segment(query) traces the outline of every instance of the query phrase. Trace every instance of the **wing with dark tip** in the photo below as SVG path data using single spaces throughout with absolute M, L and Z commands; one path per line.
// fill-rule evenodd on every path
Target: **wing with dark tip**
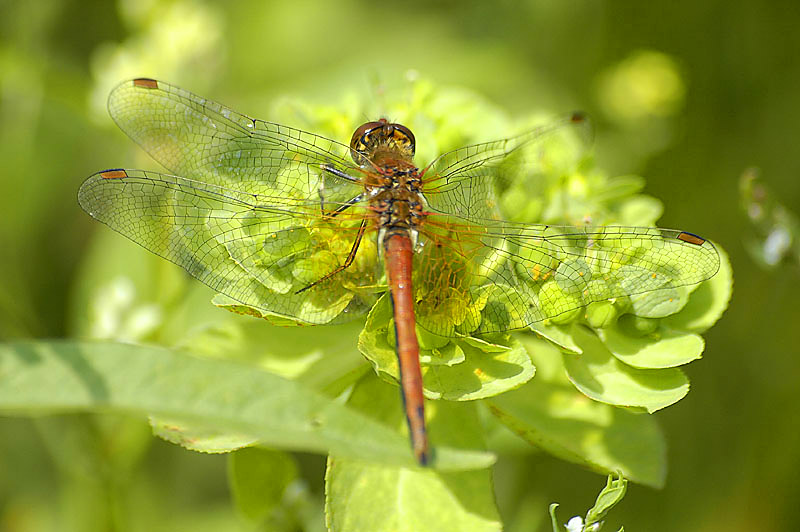
M 720 266 L 720 256 L 712 243 L 692 233 L 669 229 L 616 226 L 591 227 L 531 225 L 488 220 L 477 224 L 451 216 L 446 221 L 430 219 L 421 233 L 422 252 L 415 258 L 415 298 L 420 325 L 441 336 L 494 333 L 527 327 L 533 323 L 553 318 L 596 302 L 630 297 L 635 299 L 638 310 L 647 314 L 662 311 L 676 312 L 689 293 L 677 289 L 704 281 L 715 275 Z
M 318 199 L 304 204 L 295 201 L 288 207 L 274 203 L 271 198 L 185 178 L 141 170 L 113 169 L 92 175 L 81 186 L 77 197 L 81 207 L 93 217 L 152 252 L 175 263 L 215 290 L 243 304 L 265 312 L 314 324 L 342 322 L 365 313 L 373 303 L 370 292 L 358 289 L 365 285 L 375 285 L 380 275 L 374 241 L 367 238 L 358 249 L 361 259 L 344 272 L 301 293 L 300 289 L 322 278 L 341 264 L 357 237 L 365 210 L 358 205 L 336 218 L 336 226 L 327 225 L 326 218 L 320 216 Z
M 324 190 L 329 201 L 346 201 L 358 193 L 351 182 L 330 172 L 323 173 L 321 169 L 325 165 L 342 175 L 352 175 L 355 182 L 361 178 L 361 172 L 352 164 L 348 147 L 332 140 L 297 129 L 248 117 L 222 105 L 161 81 L 142 78 L 123 82 L 111 92 L 108 102 L 109 112 L 119 127 L 171 173 L 198 181 L 271 197 L 301 199 L 319 198 L 320 190 Z M 347 193 L 336 189 L 340 187 L 347 189 Z

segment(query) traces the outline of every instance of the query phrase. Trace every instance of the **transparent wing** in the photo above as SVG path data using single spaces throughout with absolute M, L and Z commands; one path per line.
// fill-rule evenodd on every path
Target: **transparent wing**
M 165 82 L 142 78 L 123 82 L 111 92 L 108 102 L 109 112 L 119 127 L 171 173 L 245 192 L 254 192 L 277 200 L 318 198 L 322 189 L 328 201 L 347 200 L 337 187 L 352 189 L 352 183 L 330 172 L 322 172 L 322 166 L 328 167 L 359 180 L 362 174 L 349 160 L 350 152 L 348 147 L 332 140 L 290 127 L 251 118 Z
M 496 189 L 505 187 L 518 174 L 529 175 L 539 162 L 542 141 L 563 132 L 578 139 L 581 144 L 585 144 L 591 136 L 591 127 L 587 118 L 583 114 L 575 113 L 543 126 L 538 127 L 513 137 L 464 147 L 442 154 L 426 167 L 423 174 L 423 191 L 431 211 L 476 219 L 491 218 L 495 210 L 494 200 Z
M 93 174 L 82 185 L 77 196 L 81 207 L 98 220 L 149 250 L 179 265 L 200 281 L 241 303 L 264 311 L 310 323 L 337 323 L 365 313 L 374 302 L 373 288 L 380 276 L 374 239 L 363 238 L 354 264 L 339 275 L 302 292 L 296 292 L 322 278 L 342 264 L 358 235 L 358 230 L 368 212 L 358 203 L 336 218 L 335 226 L 320 215 L 319 199 L 303 204 L 297 202 L 289 209 L 272 205 L 272 198 L 188 179 L 149 171 L 118 169 Z
M 522 328 L 595 302 L 653 292 L 659 294 L 653 304 L 681 297 L 676 288 L 701 282 L 713 276 L 719 268 L 719 256 L 712 243 L 691 233 L 667 229 L 617 226 L 591 227 L 528 225 L 497 221 L 475 225 L 466 220 L 459 222 L 450 217 L 445 220 L 429 219 L 422 233 L 423 250 L 416 258 L 415 290 L 420 324 L 432 332 L 446 336 L 492 333 Z

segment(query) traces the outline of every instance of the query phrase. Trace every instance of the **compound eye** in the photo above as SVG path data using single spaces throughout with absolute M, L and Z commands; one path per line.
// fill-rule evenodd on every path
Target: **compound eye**
M 396 143 L 403 145 L 405 150 L 412 156 L 415 154 L 415 137 L 411 130 L 405 126 L 398 124 L 394 124 L 393 138 L 394 137 Z
M 366 142 L 369 138 L 369 134 L 375 130 L 383 127 L 383 122 L 374 121 L 372 122 L 368 122 L 363 124 L 356 129 L 352 137 L 350 145 L 350 148 L 358 152 L 364 152 L 368 147 Z

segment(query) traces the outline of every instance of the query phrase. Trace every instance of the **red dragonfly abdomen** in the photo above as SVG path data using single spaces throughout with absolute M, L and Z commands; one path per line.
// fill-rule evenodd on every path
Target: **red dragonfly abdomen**
M 388 281 L 393 308 L 398 358 L 402 392 L 413 452 L 418 462 L 423 465 L 427 463 L 429 455 L 424 413 L 422 376 L 419 359 L 419 347 L 416 333 L 412 281 L 412 264 L 413 246 L 407 231 L 389 231 L 383 242 Z

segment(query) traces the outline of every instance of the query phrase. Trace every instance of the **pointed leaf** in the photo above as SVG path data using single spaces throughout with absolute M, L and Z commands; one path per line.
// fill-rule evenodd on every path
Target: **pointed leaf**
M 502 529 L 492 493 L 491 471 L 487 470 L 464 472 L 439 472 L 426 468 L 410 468 L 366 463 L 362 461 L 333 456 L 329 459 L 326 477 L 326 513 L 329 530 L 340 532 L 385 531 L 455 530 L 469 532 L 498 531 Z M 427 404 L 431 442 L 459 448 L 482 448 L 481 428 L 472 403 L 429 402 Z M 377 378 L 363 378 L 354 390 L 349 402 L 351 406 L 392 426 L 404 426 L 404 417 L 397 402 L 395 391 Z M 375 402 L 382 406 L 376 409 Z
M 517 390 L 487 400 L 490 410 L 496 417 L 524 439 L 559 458 L 583 465 L 603 473 L 622 471 L 625 476 L 637 482 L 656 487 L 663 485 L 666 472 L 665 442 L 655 420 L 649 416 L 633 413 L 588 399 L 571 385 L 564 375 L 563 360 L 572 360 L 570 355 L 562 356 L 553 346 L 534 338 L 522 340 L 540 371 L 537 377 Z
M 214 453 L 226 453 L 258 443 L 258 439 L 251 435 L 243 434 L 211 427 L 204 427 L 197 423 L 186 422 L 167 419 L 156 416 L 150 416 L 150 424 L 155 435 L 169 442 L 197 452 Z
M 194 357 L 161 348 L 111 343 L 51 342 L 20 342 L 0 345 L 0 412 L 24 414 L 76 410 L 134 412 L 190 421 L 199 425 L 250 435 L 276 448 L 326 452 L 368 460 L 410 465 L 414 463 L 406 438 L 382 425 L 310 389 L 249 365 Z M 475 451 L 440 449 L 437 466 L 453 469 L 485 468 L 493 460 L 491 455 Z
M 438 473 L 432 470 L 411 469 L 366 463 L 357 460 L 330 457 L 326 477 L 326 516 L 329 530 L 336 532 L 415 532 L 425 530 L 457 530 L 461 532 L 494 532 L 503 530 L 494 504 L 491 471 L 485 470 L 466 472 Z
M 575 354 L 580 354 L 582 349 L 574 342 L 569 333 L 570 326 L 562 327 L 544 322 L 535 322 L 529 327 L 538 335 L 550 341 L 558 346 L 565 352 Z
M 597 333 L 611 353 L 619 360 L 632 367 L 644 369 L 676 367 L 700 358 L 705 345 L 703 338 L 696 334 L 679 332 L 667 328 L 662 325 L 654 332 L 642 337 L 635 337 L 627 335 L 616 326 L 598 330 Z
M 451 366 L 429 366 L 424 372 L 423 376 L 427 398 L 461 401 L 480 399 L 497 395 L 518 387 L 534 377 L 535 369 L 524 347 L 516 340 L 510 341 L 511 345 L 498 353 L 498 344 L 481 344 L 459 340 L 451 340 L 459 345 L 466 355 L 464 363 Z
M 574 326 L 571 334 L 583 350 L 581 357 L 566 357 L 564 363 L 570 380 L 582 393 L 595 400 L 613 405 L 643 408 L 650 413 L 675 403 L 684 397 L 689 391 L 689 382 L 685 375 L 677 368 L 658 369 L 636 369 L 621 362 L 613 356 L 600 339 L 583 326 Z

